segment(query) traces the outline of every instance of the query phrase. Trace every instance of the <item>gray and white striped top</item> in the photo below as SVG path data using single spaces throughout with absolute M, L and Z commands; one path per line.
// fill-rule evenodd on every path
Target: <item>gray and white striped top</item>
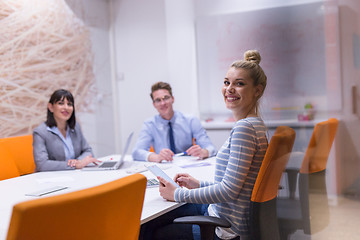
M 232 129 L 229 137 L 217 154 L 216 161 L 215 177 L 214 182 L 204 181 L 200 183 L 200 188 L 190 190 L 181 188 L 176 189 L 175 194 L 175 201 L 179 202 L 211 204 L 212 211 L 219 217 L 227 219 L 232 225 L 231 229 L 235 234 L 245 238 L 249 235 L 248 225 L 249 217 L 249 206 L 252 190 L 267 148 L 268 144 L 265 125 L 261 118 L 257 117 L 249 117 L 238 121 Z

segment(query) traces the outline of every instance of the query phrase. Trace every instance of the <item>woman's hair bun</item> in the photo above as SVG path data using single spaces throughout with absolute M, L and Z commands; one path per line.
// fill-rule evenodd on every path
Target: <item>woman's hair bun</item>
M 247 61 L 253 62 L 257 64 L 260 64 L 261 58 L 260 53 L 256 50 L 247 50 L 244 54 L 244 60 Z

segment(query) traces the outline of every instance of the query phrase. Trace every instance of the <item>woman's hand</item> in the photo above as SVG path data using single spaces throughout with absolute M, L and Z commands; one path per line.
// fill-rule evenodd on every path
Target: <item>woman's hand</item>
M 186 151 L 187 155 L 194 156 L 194 157 L 198 157 L 200 159 L 204 159 L 208 157 L 209 155 L 209 153 L 207 149 L 203 149 L 198 145 L 194 145 L 192 146 L 188 149 Z
M 171 157 L 175 154 L 169 149 L 163 149 L 158 153 L 160 154 L 153 153 L 149 155 L 149 157 L 148 161 L 153 162 L 161 162 L 162 160 L 171 161 L 173 160 L 173 157 Z
M 175 175 L 174 181 L 180 185 L 178 186 L 189 188 L 187 189 L 192 189 L 199 188 L 200 186 L 200 182 L 196 179 L 190 175 L 186 173 L 179 173 Z
M 80 169 L 86 166 L 91 163 L 94 163 L 96 165 L 100 163 L 101 163 L 101 161 L 96 159 L 97 158 L 93 158 L 92 155 L 90 155 L 80 160 L 74 159 L 72 159 L 68 160 L 68 166 L 75 167 L 76 169 Z
M 159 186 L 159 191 L 161 196 L 165 199 L 171 201 L 175 201 L 174 197 L 174 193 L 176 189 L 176 186 L 172 184 L 163 178 L 158 176 L 159 177 L 157 177 L 160 183 Z

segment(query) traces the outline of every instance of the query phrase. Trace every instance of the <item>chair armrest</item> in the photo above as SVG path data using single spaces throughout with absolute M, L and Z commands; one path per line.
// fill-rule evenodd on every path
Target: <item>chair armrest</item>
M 205 240 L 214 239 L 215 229 L 217 227 L 223 227 L 227 228 L 231 227 L 231 225 L 227 220 L 216 217 L 208 216 L 204 216 L 198 215 L 200 216 L 187 216 L 174 219 L 173 223 L 190 224 L 195 224 L 200 226 L 201 240 Z
M 231 225 L 227 220 L 216 217 L 208 216 L 187 216 L 183 217 L 177 218 L 172 222 L 177 223 L 191 224 L 204 225 L 209 225 L 223 227 L 227 228 L 231 227 Z

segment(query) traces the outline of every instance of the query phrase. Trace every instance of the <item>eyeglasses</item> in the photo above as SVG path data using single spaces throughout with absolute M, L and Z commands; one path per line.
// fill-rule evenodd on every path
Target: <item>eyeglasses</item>
M 162 96 L 161 98 L 157 98 L 153 100 L 154 104 L 160 104 L 163 99 L 164 102 L 168 102 L 171 98 L 171 96 L 167 95 Z

